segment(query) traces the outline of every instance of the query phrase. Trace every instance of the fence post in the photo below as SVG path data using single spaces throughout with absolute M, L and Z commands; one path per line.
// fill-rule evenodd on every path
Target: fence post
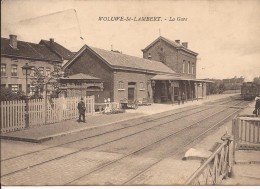
M 228 165 L 227 170 L 228 168 L 227 176 L 230 177 L 232 176 L 232 168 L 234 164 L 234 143 L 233 145 L 234 141 L 234 136 L 230 135 L 227 133 L 225 134 L 221 137 L 221 140 L 226 141 L 227 141 L 228 157 L 228 162 L 227 167 Z

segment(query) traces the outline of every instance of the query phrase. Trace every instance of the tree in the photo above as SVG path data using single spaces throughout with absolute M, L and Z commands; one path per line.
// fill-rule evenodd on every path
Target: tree
M 43 97 L 42 93 L 44 92 L 46 85 L 50 86 L 47 88 L 51 88 L 50 93 L 51 91 L 51 97 L 58 97 L 58 94 L 61 92 L 60 87 L 61 89 L 61 84 L 59 81 L 60 78 L 64 76 L 63 72 L 61 70 L 61 65 L 59 64 L 54 64 L 53 63 L 54 69 L 50 74 L 49 76 L 45 76 L 42 74 L 40 72 L 36 67 L 35 72 L 35 73 L 31 83 L 34 88 L 34 93 L 35 93 L 33 97 L 36 98 L 41 98 Z
M 260 84 L 260 77 L 255 77 L 253 80 L 254 83 L 259 84 Z
M 220 94 L 224 92 L 225 90 L 225 86 L 222 82 L 219 86 L 219 92 Z
M 34 86 L 34 96 L 33 94 L 32 98 L 42 98 L 42 94 L 44 90 L 45 82 L 45 76 L 43 76 L 43 74 L 35 67 L 34 71 L 34 75 L 32 79 L 31 77 L 31 85 Z

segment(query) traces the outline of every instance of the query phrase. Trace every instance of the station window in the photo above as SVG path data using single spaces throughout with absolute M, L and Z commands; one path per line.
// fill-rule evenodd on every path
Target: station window
M 12 92 L 17 93 L 19 89 L 19 85 L 17 84 L 12 84 L 8 86 L 11 88 Z
M 17 65 L 13 64 L 12 66 L 11 64 L 11 76 L 17 76 Z
M 188 63 L 188 68 L 187 72 L 190 73 L 191 73 L 191 69 L 190 71 L 191 68 L 189 60 Z
M 47 67 L 46 70 L 45 74 L 46 72 L 46 76 L 50 76 L 51 70 L 51 69 Z
M 195 65 L 196 64 L 192 63 L 191 73 L 194 74 L 196 73 L 194 72 L 195 70 Z
M 118 89 L 122 89 L 120 90 L 124 89 L 124 82 L 123 81 L 119 81 L 119 84 Z
M 31 69 L 31 75 L 34 76 L 35 76 L 35 69 L 34 65 Z
M 1 76 L 6 76 L 6 64 L 1 64 Z
M 183 60 L 182 69 L 182 73 L 185 73 L 185 60 Z
M 140 82 L 140 88 L 138 89 L 142 90 L 145 90 L 144 83 L 145 82 Z

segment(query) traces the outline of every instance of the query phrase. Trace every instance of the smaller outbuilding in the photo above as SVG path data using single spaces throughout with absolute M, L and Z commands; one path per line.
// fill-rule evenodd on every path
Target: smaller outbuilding
M 86 74 L 80 73 L 77 74 L 71 75 L 67 77 L 61 78 L 60 81 L 63 87 L 63 91 L 62 91 L 61 95 L 64 95 L 66 97 L 84 96 L 97 95 L 101 95 L 99 94 L 103 92 L 103 83 L 100 78 L 94 77 Z

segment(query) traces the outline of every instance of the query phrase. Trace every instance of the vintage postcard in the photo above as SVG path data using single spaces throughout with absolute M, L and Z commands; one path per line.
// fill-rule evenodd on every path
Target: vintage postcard
M 132 0 L 127 1 L 111 0 L 107 1 L 79 0 L 1 0 L 1 90 L 0 97 L 1 109 L 0 113 L 1 135 L 1 185 L 6 186 L 213 186 L 260 186 L 260 181 L 260 62 L 260 1 L 256 0 L 214 0 L 180 1 Z

